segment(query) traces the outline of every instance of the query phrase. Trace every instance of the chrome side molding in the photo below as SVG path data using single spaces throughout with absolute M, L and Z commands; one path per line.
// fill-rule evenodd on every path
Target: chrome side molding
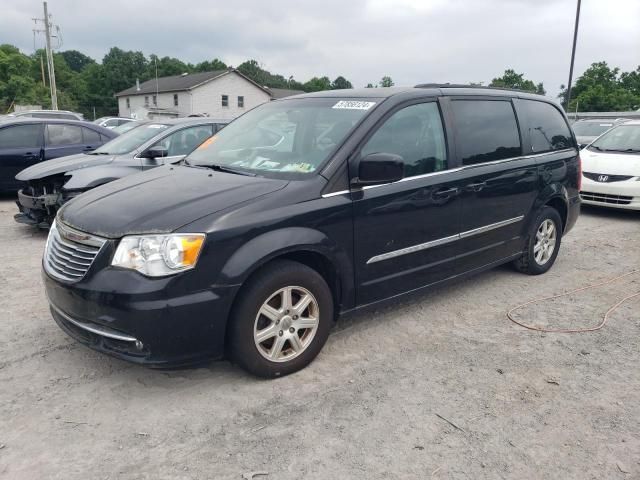
M 512 224 L 519 222 L 524 219 L 524 215 L 519 216 L 470 230 L 462 232 L 458 234 L 442 238 L 416 245 L 374 256 L 365 263 L 370 264 L 386 260 L 408 254 L 413 253 L 449 243 L 465 238 L 480 234 Z

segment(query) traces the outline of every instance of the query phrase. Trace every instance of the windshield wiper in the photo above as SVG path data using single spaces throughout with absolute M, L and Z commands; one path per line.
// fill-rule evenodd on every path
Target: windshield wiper
M 640 152 L 640 150 L 638 149 L 629 148 L 625 149 L 602 149 L 602 151 L 611 152 L 619 152 L 623 153 L 632 152 Z
M 206 165 L 201 165 L 203 166 L 212 169 L 216 171 L 228 173 L 255 177 L 256 174 L 241 170 L 234 169 L 229 167 L 217 164 L 210 164 Z
M 85 152 L 85 154 L 90 155 L 110 155 L 110 153 L 108 152 L 100 152 L 93 151 L 89 152 Z

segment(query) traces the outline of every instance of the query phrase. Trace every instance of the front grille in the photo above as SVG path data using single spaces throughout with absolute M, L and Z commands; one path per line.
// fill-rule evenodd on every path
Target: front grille
M 597 173 L 583 172 L 583 175 L 587 178 L 591 180 L 603 183 L 608 183 L 628 180 L 634 177 L 633 176 L 601 174 Z
M 582 191 L 580 194 L 582 200 L 598 202 L 611 204 L 626 205 L 630 204 L 633 198 L 634 197 L 628 196 L 616 195 L 587 192 Z
M 76 282 L 83 278 L 95 258 L 106 241 L 105 239 L 84 233 L 71 228 L 65 225 L 54 222 L 50 229 L 44 255 L 44 262 L 45 270 L 52 276 L 70 282 Z

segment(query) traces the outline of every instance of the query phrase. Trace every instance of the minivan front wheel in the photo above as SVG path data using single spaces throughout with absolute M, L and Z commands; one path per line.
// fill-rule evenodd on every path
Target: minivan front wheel
M 251 278 L 238 294 L 239 299 L 231 315 L 229 326 L 229 348 L 231 357 L 246 370 L 258 376 L 270 378 L 287 375 L 303 368 L 315 358 L 326 341 L 333 321 L 333 300 L 331 292 L 323 277 L 314 270 L 297 262 L 278 260 L 268 265 Z
M 551 207 L 545 206 L 540 212 L 531 226 L 527 240 L 526 246 L 522 256 L 514 262 L 515 267 L 521 272 L 533 275 L 542 274 L 549 270 L 555 261 L 559 251 L 561 241 L 562 225 L 562 221 L 557 211 Z

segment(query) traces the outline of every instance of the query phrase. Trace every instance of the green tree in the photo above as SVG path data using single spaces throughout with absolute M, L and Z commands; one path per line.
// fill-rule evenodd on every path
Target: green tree
M 329 90 L 332 88 L 332 84 L 329 78 L 325 76 L 321 77 L 314 77 L 307 82 L 303 84 L 303 90 L 307 92 L 311 92 Z
M 512 69 L 506 69 L 502 77 L 494 78 L 489 85 L 490 87 L 509 88 L 543 95 L 546 93 L 542 82 L 537 84 L 532 81 L 524 78 L 524 74 L 517 73 Z
M 151 54 L 148 61 L 147 70 L 144 77 L 147 79 L 156 77 L 156 67 L 158 77 L 180 75 L 184 73 L 190 73 L 193 71 L 193 67 L 175 58 L 167 57 L 159 58 L 156 54 Z
M 331 87 L 331 89 L 351 89 L 354 87 L 353 86 L 350 81 L 346 80 L 343 76 L 339 76 L 332 82 Z
M 620 68 L 611 68 L 605 61 L 593 63 L 576 81 L 575 85 L 572 87 L 570 104 L 567 110 L 590 111 L 598 112 L 607 111 L 628 111 L 640 108 L 640 87 L 639 83 L 640 73 L 640 66 L 637 70 L 630 72 L 620 72 Z M 562 84 L 559 96 L 566 109 L 566 98 L 567 92 L 566 87 Z
M 212 61 L 204 61 L 197 64 L 192 69 L 197 72 L 206 72 L 223 70 L 227 69 L 227 65 L 222 61 L 215 57 Z
M 368 83 L 365 88 L 375 88 L 373 84 L 372 83 Z
M 379 83 L 380 86 L 383 87 L 390 87 L 394 86 L 394 83 L 391 77 L 389 76 L 383 76 Z
M 82 71 L 87 65 L 95 63 L 93 59 L 76 50 L 68 50 L 63 52 L 60 52 L 60 54 L 64 59 L 70 69 L 78 73 Z

